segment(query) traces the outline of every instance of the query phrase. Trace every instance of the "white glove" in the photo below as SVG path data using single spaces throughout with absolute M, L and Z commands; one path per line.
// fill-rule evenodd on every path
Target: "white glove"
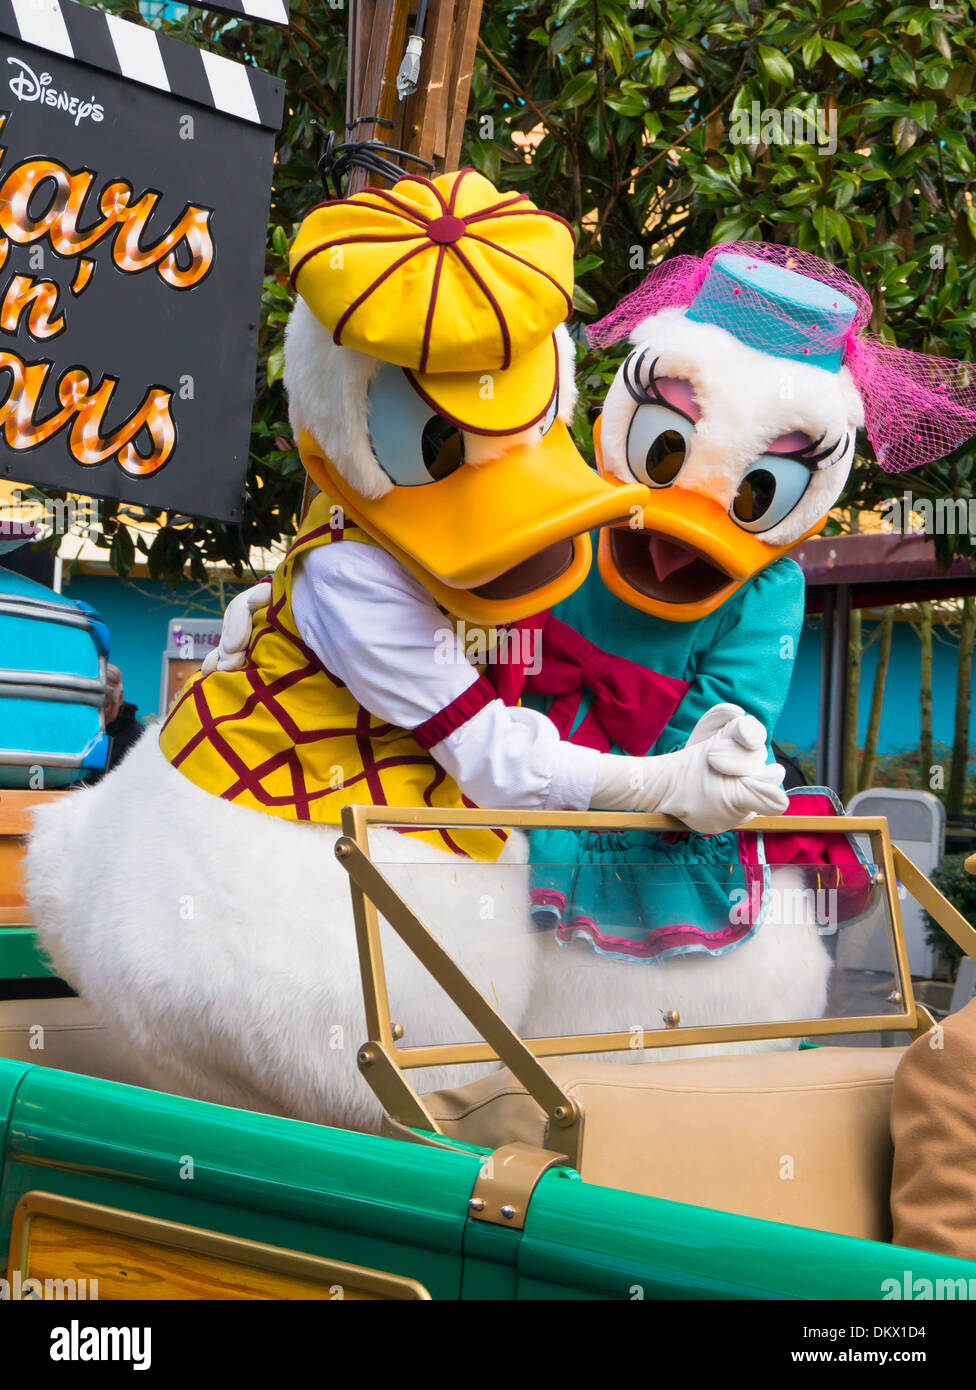
M 205 675 L 218 670 L 240 670 L 246 665 L 246 651 L 251 638 L 254 612 L 266 606 L 270 602 L 272 591 L 270 581 L 264 581 L 235 596 L 228 605 L 223 616 L 221 634 L 219 645 L 211 650 L 204 659 L 201 669 Z
M 766 763 L 766 731 L 760 722 L 733 704 L 714 705 L 697 723 L 684 749 L 656 757 L 638 758 L 601 754 L 591 804 L 594 809 L 647 811 L 672 815 L 700 833 L 717 834 L 747 821 L 757 814 L 781 815 L 789 801 L 781 786 L 785 773 L 780 765 Z

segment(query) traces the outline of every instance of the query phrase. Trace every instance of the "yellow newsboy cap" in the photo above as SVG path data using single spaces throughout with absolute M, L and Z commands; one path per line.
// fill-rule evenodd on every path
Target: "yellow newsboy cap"
M 459 373 L 506 369 L 521 355 L 539 347 L 572 310 L 573 235 L 565 220 L 537 208 L 524 193 L 502 194 L 478 172 L 469 169 L 435 178 L 406 177 L 389 190 L 367 189 L 351 197 L 322 203 L 305 216 L 291 249 L 292 284 L 337 343 L 422 374 Z

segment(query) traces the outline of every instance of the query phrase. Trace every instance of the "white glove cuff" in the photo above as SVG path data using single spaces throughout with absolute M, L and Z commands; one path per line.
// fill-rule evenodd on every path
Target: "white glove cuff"
M 590 806 L 595 809 L 619 811 L 655 811 L 666 779 L 663 775 L 668 756 L 639 758 L 618 755 L 600 754 Z
M 592 749 L 561 741 L 554 751 L 552 775 L 546 802 L 546 810 L 587 810 L 594 804 L 594 785 L 600 763 L 607 757 Z

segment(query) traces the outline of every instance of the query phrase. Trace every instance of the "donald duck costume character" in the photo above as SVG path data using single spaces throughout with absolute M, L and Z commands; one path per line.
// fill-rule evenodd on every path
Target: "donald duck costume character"
M 379 1116 L 354 1064 L 362 1025 L 353 921 L 344 874 L 331 853 L 343 804 L 632 809 L 670 812 L 698 831 L 721 832 L 749 815 L 783 810 L 782 770 L 765 762 L 765 730 L 727 704 L 704 714 L 682 749 L 656 760 L 602 752 L 563 740 L 547 715 L 504 704 L 489 676 L 443 639 L 462 620 L 494 629 L 559 603 L 584 580 L 591 557 L 587 532 L 646 505 L 645 482 L 601 478 L 586 467 L 566 428 L 574 406 L 573 349 L 562 321 L 572 305 L 572 235 L 563 221 L 469 170 L 432 180 L 414 178 L 319 205 L 304 220 L 291 253 L 298 298 L 287 335 L 285 380 L 302 462 L 320 490 L 278 572 L 239 670 L 210 670 L 188 684 L 157 739 L 147 736 L 105 781 L 38 813 L 27 859 L 28 892 L 41 938 L 57 969 L 120 1034 L 155 1083 L 200 1097 L 342 1125 L 371 1126 Z M 441 894 L 441 879 L 429 866 L 475 859 L 455 908 L 462 934 L 479 894 L 492 890 L 502 859 L 526 859 L 521 837 L 486 831 L 381 832 L 370 837 L 375 857 L 414 865 L 417 910 Z M 515 1022 L 532 986 L 526 883 L 486 961 L 463 961 L 481 984 L 497 983 Z M 408 1036 L 434 1042 L 447 1010 L 406 952 L 393 952 L 391 976 L 401 975 L 400 1017 Z

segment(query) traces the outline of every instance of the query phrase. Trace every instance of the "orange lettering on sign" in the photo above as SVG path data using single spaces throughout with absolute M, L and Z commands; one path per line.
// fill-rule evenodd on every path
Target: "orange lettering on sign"
M 65 328 L 64 312 L 52 316 L 57 308 L 59 288 L 54 282 L 47 280 L 35 280 L 28 276 L 14 275 L 5 291 L 0 309 L 0 329 L 10 333 L 16 333 L 21 318 L 26 308 L 28 332 L 36 339 L 43 339 L 55 336 Z
M 96 263 L 84 254 L 104 243 L 116 268 L 128 275 L 153 270 L 165 284 L 179 291 L 199 285 L 213 266 L 215 250 L 210 230 L 211 209 L 187 203 L 179 217 L 161 235 L 152 224 L 162 193 L 152 188 L 135 197 L 132 185 L 121 178 L 110 181 L 95 195 L 95 172 L 83 167 L 72 172 L 54 159 L 27 158 L 6 173 L 0 182 L 0 269 L 6 263 L 11 245 L 27 246 L 46 239 L 57 256 L 79 259 L 70 291 L 77 297 L 87 288 Z M 157 384 L 147 389 L 139 405 L 117 429 L 102 429 L 120 379 L 106 374 L 95 387 L 87 369 L 75 365 L 63 371 L 54 389 L 58 404 L 54 411 L 40 405 L 43 393 L 53 384 L 54 362 L 44 359 L 29 363 L 15 352 L 0 350 L 0 437 L 15 451 L 36 448 L 66 429 L 69 453 L 80 465 L 91 466 L 113 458 L 132 476 L 148 476 L 165 466 L 176 445 L 176 428 L 171 409 L 173 392 Z M 53 281 L 15 273 L 0 298 L 0 331 L 16 334 L 24 321 L 34 339 L 53 338 L 65 328 L 65 314 L 58 307 L 59 286 Z M 8 115 L 0 112 L 0 132 Z M 0 165 L 8 151 L 0 145 Z
M 85 466 L 101 463 L 115 455 L 120 466 L 132 476 L 146 476 L 164 467 L 176 444 L 176 431 L 170 408 L 173 393 L 157 386 L 149 389 L 139 407 L 115 430 L 103 435 L 101 427 L 119 379 L 106 375 L 93 391 L 89 373 L 84 368 L 70 368 L 61 375 L 56 390 L 60 408 L 42 420 L 37 415 L 40 397 L 53 367 L 50 362 L 25 363 L 16 353 L 0 350 L 0 374 L 9 373 L 10 387 L 0 407 L 0 432 L 11 449 L 33 449 L 70 425 L 68 443 L 73 459 Z
M 172 227 L 154 241 L 143 245 L 143 237 L 162 194 L 150 189 L 132 202 L 133 187 L 123 179 L 109 182 L 98 195 L 99 218 L 79 231 L 78 224 L 89 200 L 95 174 L 84 168 L 71 173 L 56 161 L 36 157 L 16 165 L 0 183 L 0 233 L 10 241 L 23 246 L 47 238 L 55 252 L 64 257 L 80 256 L 104 240 L 111 239 L 112 260 L 124 273 L 138 273 L 154 266 L 162 281 L 181 291 L 197 284 L 209 273 L 214 261 L 214 246 L 209 226 L 212 210 L 188 204 Z M 0 163 L 7 150 L 0 146 Z

